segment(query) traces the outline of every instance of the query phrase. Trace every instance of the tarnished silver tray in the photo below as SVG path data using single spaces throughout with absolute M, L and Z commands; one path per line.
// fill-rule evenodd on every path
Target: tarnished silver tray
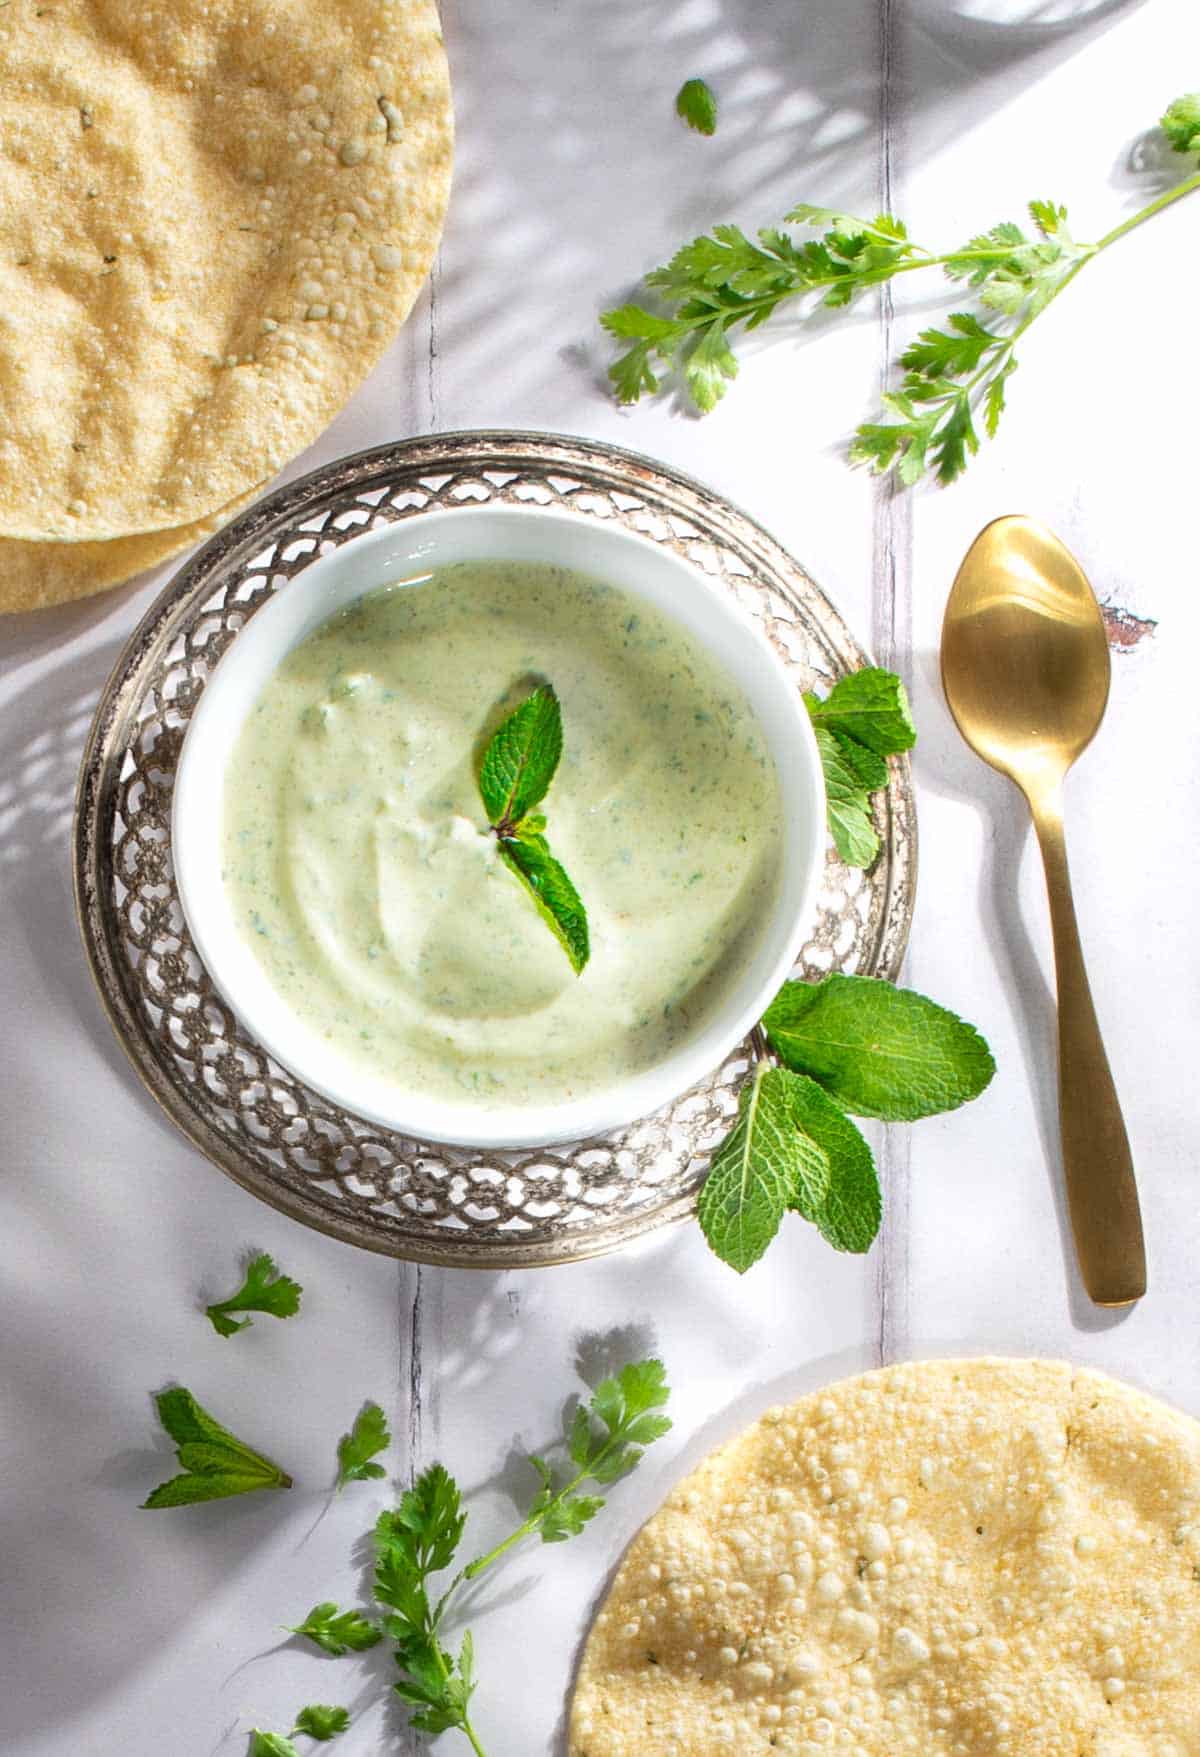
M 475 432 L 395 443 L 341 460 L 265 497 L 202 547 L 161 594 L 129 642 L 103 693 L 85 749 L 77 796 L 74 849 L 77 906 L 87 956 L 116 1033 L 141 1078 L 168 1114 L 211 1161 L 252 1192 L 295 1218 L 357 1245 L 399 1257 L 446 1265 L 501 1268 L 562 1262 L 598 1254 L 691 1213 L 708 1152 L 728 1126 L 751 1049 L 745 1044 L 701 1085 L 652 1117 L 616 1134 L 549 1149 L 492 1153 L 427 1144 L 378 1129 L 331 1104 L 272 1062 L 221 1002 L 190 941 L 176 894 L 171 860 L 170 807 L 175 768 L 190 715 L 224 649 L 266 599 L 316 556 L 381 524 L 479 504 L 535 504 L 621 524 L 679 552 L 723 584 L 761 624 L 801 687 L 824 687 L 867 660 L 834 608 L 797 564 L 753 521 L 701 485 L 644 457 L 597 443 L 521 432 Z M 830 848 L 816 922 L 797 969 L 812 978 L 834 969 L 895 977 L 903 955 L 912 911 L 916 865 L 915 816 L 907 762 L 893 760 L 890 787 L 876 802 L 882 853 L 869 874 L 845 868 Z

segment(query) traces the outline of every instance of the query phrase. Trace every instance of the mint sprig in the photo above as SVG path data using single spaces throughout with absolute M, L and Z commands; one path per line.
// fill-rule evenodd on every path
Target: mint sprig
M 870 794 L 888 783 L 887 757 L 909 750 L 915 742 L 916 733 L 904 684 L 896 674 L 868 666 L 841 679 L 823 701 L 810 691 L 804 697 L 814 729 L 825 782 L 828 826 L 837 852 L 846 864 L 859 868 L 869 867 L 878 855 L 880 844 L 872 819 Z
M 590 956 L 589 926 L 583 900 L 545 838 L 546 817 L 534 810 L 546 796 L 557 769 L 564 743 L 560 703 L 552 686 L 540 685 L 503 721 L 484 748 L 477 782 L 491 828 L 498 839 L 502 861 L 528 892 L 543 919 L 564 948 L 575 974 L 581 974 Z
M 239 1440 L 212 1417 L 185 1388 L 175 1387 L 156 1395 L 155 1402 L 161 1424 L 177 1445 L 177 1457 L 184 1472 L 156 1487 L 141 1505 L 146 1509 L 169 1508 L 215 1500 L 264 1489 L 284 1489 L 292 1487 L 292 1479 L 280 1467 Z
M 822 1209 L 829 1189 L 830 1164 L 824 1149 L 800 1129 L 792 1100 L 792 1073 L 759 1063 L 749 1084 L 741 1091 L 739 1119 L 712 1157 L 709 1173 L 700 1194 L 698 1213 L 701 1227 L 717 1255 L 741 1273 L 758 1260 L 774 1237 L 789 1206 L 802 1206 L 812 1219 Z

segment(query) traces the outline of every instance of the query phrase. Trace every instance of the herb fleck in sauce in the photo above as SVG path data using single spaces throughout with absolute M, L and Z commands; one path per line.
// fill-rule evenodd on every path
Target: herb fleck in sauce
M 564 1101 L 650 1067 L 705 1023 L 753 949 L 775 895 L 782 852 L 775 767 L 746 700 L 696 642 L 669 618 L 594 579 L 546 566 L 473 562 L 374 592 L 320 627 L 286 658 L 250 713 L 231 758 L 223 825 L 223 870 L 241 930 L 280 995 L 340 1053 L 428 1096 L 479 1104 Z M 564 754 L 546 802 L 555 851 L 577 884 L 590 916 L 592 960 L 578 979 L 521 886 L 502 866 L 475 785 L 478 754 L 499 721 L 539 681 L 553 682 L 563 706 Z

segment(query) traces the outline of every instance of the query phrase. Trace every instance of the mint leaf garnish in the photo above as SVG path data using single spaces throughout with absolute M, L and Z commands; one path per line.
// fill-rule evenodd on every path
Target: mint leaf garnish
M 904 684 L 898 676 L 881 668 L 867 667 L 842 677 L 823 701 L 809 693 L 805 698 L 814 725 L 849 737 L 881 757 L 906 751 L 916 743 L 916 732 Z
M 288 1632 L 307 1638 L 327 1653 L 335 1657 L 368 1649 L 382 1639 L 382 1631 L 353 1609 L 342 1611 L 334 1601 L 323 1601 L 312 1608 L 301 1625 L 288 1626 Z
M 522 835 L 500 840 L 500 853 L 506 864 L 522 882 L 534 900 L 540 914 L 562 945 L 576 974 L 582 973 L 590 954 L 589 928 L 584 904 L 564 868 L 551 853 L 543 835 Z
M 293 1733 L 303 1733 L 317 1741 L 324 1742 L 331 1740 L 350 1726 L 351 1718 L 347 1708 L 322 1704 L 310 1704 L 298 1712 Z
M 871 818 L 870 797 L 856 770 L 850 766 L 842 746 L 834 735 L 818 725 L 814 730 L 825 783 L 827 824 L 838 855 L 849 867 L 868 868 L 879 854 L 880 842 Z
M 878 979 L 833 974 L 816 984 L 789 981 L 769 1007 L 763 1021 L 770 1044 L 787 1067 L 816 1079 L 842 1108 L 855 1114 L 892 1121 L 909 1121 L 950 1110 L 978 1096 L 990 1082 L 996 1066 L 986 1042 L 974 1028 L 921 995 Z
M 378 1404 L 367 1401 L 357 1416 L 350 1432 L 340 1438 L 337 1449 L 338 1463 L 337 1488 L 341 1488 L 348 1482 L 386 1477 L 385 1467 L 371 1460 L 390 1445 L 391 1437 L 384 1412 Z
M 714 1252 L 741 1274 L 760 1258 L 775 1235 L 789 1206 L 798 1205 L 813 1215 L 822 1209 L 829 1188 L 830 1166 L 824 1150 L 799 1130 L 793 1092 L 793 1077 L 787 1070 L 759 1064 L 741 1095 L 739 1119 L 714 1154 L 698 1203 L 699 1222 Z
M 290 1488 L 293 1480 L 274 1463 L 245 1445 L 207 1413 L 186 1389 L 178 1386 L 157 1395 L 155 1401 L 161 1425 L 177 1443 L 177 1456 L 184 1473 L 159 1485 L 141 1505 L 147 1510 L 193 1504 L 269 1488 Z
M 513 835 L 516 826 L 546 795 L 561 757 L 563 739 L 561 709 L 554 689 L 544 684 L 527 697 L 502 723 L 490 739 L 483 756 L 479 776 L 480 793 L 492 827 L 502 836 Z
M 563 743 L 561 709 L 553 687 L 542 684 L 502 722 L 485 749 L 480 766 L 479 788 L 492 830 L 498 838 L 502 859 L 527 890 L 543 919 L 563 947 L 576 974 L 581 973 L 591 955 L 588 922 L 583 902 L 561 863 L 554 857 L 544 834 L 547 824 L 545 814 L 533 810 L 545 797 L 560 761 Z
M 676 114 L 692 129 L 710 138 L 715 132 L 717 124 L 717 101 L 714 93 L 702 78 L 690 78 L 682 85 L 676 97 L 675 104 Z
M 260 1253 L 251 1258 L 247 1265 L 242 1287 L 225 1301 L 208 1305 L 206 1314 L 219 1334 L 224 1337 L 231 1336 L 251 1325 L 248 1317 L 237 1323 L 228 1314 L 250 1312 L 264 1313 L 283 1319 L 296 1314 L 299 1309 L 302 1289 L 298 1283 L 280 1272 L 270 1254 Z
M 825 1152 L 829 1165 L 829 1185 L 822 1203 L 813 1211 L 797 1197 L 791 1205 L 817 1225 L 825 1239 L 839 1251 L 866 1253 L 878 1232 L 882 1210 L 881 1191 L 871 1148 L 854 1123 L 814 1080 L 794 1074 L 791 1087 L 792 1110 L 797 1126 Z

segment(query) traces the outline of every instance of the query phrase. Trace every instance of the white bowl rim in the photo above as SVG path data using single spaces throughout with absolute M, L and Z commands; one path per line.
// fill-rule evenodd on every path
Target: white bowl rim
M 819 753 L 801 694 L 764 636 L 721 583 L 678 552 L 638 533 L 582 514 L 533 504 L 526 506 L 463 505 L 364 530 L 308 563 L 256 611 L 226 650 L 202 691 L 179 753 L 172 806 L 172 850 L 179 901 L 196 949 L 217 989 L 236 1016 L 274 1060 L 323 1096 L 359 1118 L 417 1140 L 487 1150 L 534 1148 L 605 1135 L 659 1110 L 708 1076 L 748 1034 L 794 966 L 811 917 L 824 864 L 825 796 Z M 650 1069 L 597 1091 L 556 1104 L 488 1107 L 426 1099 L 397 1083 L 384 1081 L 334 1051 L 282 999 L 234 925 L 220 873 L 220 836 L 211 834 L 215 806 L 219 823 L 228 754 L 255 699 L 288 652 L 343 605 L 409 572 L 448 538 L 451 550 L 486 528 L 513 533 L 513 550 L 486 549 L 491 558 L 522 560 L 520 532 L 556 533 L 564 544 L 586 540 L 639 559 L 646 570 L 676 577 L 678 598 L 662 604 L 740 684 L 773 750 L 786 826 L 779 893 L 750 961 L 762 964 L 761 976 L 737 1006 L 719 1005 L 705 1026 Z M 626 574 L 615 580 L 606 566 L 578 568 L 635 596 L 655 597 Z M 702 602 L 734 651 L 697 629 L 688 612 Z M 449 565 L 455 556 L 445 554 L 432 565 Z M 747 684 L 750 671 L 762 693 Z

